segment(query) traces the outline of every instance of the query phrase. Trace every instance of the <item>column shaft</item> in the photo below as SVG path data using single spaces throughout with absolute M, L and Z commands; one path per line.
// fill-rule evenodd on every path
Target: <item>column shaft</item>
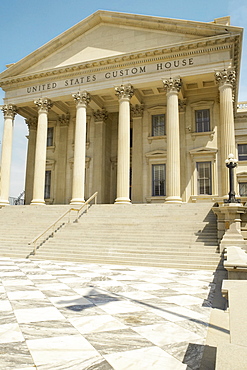
M 5 105 L 2 109 L 4 116 L 4 128 L 2 144 L 1 168 L 1 180 L 0 205 L 8 205 L 9 201 L 10 179 L 11 164 L 12 150 L 13 126 L 13 122 L 15 115 L 17 111 L 16 107 L 12 105 Z
M 117 175 L 117 198 L 115 201 L 116 204 L 130 204 L 129 194 L 130 178 L 130 99 L 133 94 L 133 86 L 129 85 L 122 86 L 116 88 L 116 93 L 119 98 L 119 114 L 118 137 L 118 152 Z
M 225 161 L 231 153 L 235 156 L 236 152 L 235 141 L 234 122 L 233 105 L 233 99 L 232 90 L 235 83 L 235 72 L 230 69 L 219 72 L 216 72 L 216 80 L 219 84 L 220 98 L 220 114 L 221 136 L 221 172 L 222 170 L 221 180 L 222 186 L 221 193 L 223 196 L 227 196 L 229 189 L 229 184 L 228 171 L 225 165 Z
M 178 97 L 178 93 L 181 87 L 181 79 L 171 79 L 163 81 L 164 85 L 167 91 L 167 113 L 166 124 L 167 146 L 167 154 L 166 177 L 166 185 L 167 193 L 166 202 L 173 203 L 181 203 L 180 184 L 180 147 L 179 124 L 179 116 Z
M 89 94 L 86 92 L 78 93 L 73 95 L 74 99 L 76 102 L 76 122 L 75 129 L 74 152 L 74 161 L 73 174 L 72 195 L 72 199 L 70 204 L 75 205 L 79 205 L 85 202 L 84 196 L 85 186 L 85 170 L 86 148 L 86 107 L 90 100 Z
M 52 105 L 49 99 L 40 99 L 34 103 L 38 106 L 38 115 L 37 136 L 36 140 L 35 161 L 34 176 L 33 195 L 33 199 L 31 203 L 33 205 L 41 205 L 45 204 L 44 197 L 45 181 L 46 159 L 47 139 L 48 117 L 48 110 Z

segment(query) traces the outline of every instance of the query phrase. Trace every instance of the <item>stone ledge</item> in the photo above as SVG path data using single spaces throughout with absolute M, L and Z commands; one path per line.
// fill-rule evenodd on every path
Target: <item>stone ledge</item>
M 228 274 L 228 278 L 231 279 L 236 280 L 234 279 L 241 280 L 247 280 L 247 254 L 245 250 L 240 247 L 234 246 L 228 246 L 230 247 L 226 247 L 225 255 L 226 259 L 224 262 L 224 266 L 226 270 L 227 268 Z

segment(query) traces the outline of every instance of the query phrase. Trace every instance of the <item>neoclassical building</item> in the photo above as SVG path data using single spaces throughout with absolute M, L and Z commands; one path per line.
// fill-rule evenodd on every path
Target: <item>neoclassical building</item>
M 207 23 L 105 11 L 98 11 L 18 62 L 7 66 L 6 70 L 0 74 L 0 85 L 5 92 L 5 103 L 2 109 L 4 116 L 4 129 L 2 147 L 0 205 L 8 205 L 13 125 L 16 112 L 24 117 L 29 128 L 25 192 L 25 204 L 80 204 L 97 190 L 99 203 L 194 202 L 223 198 L 229 191 L 228 171 L 225 165 L 225 160 L 231 152 L 239 159 L 236 181 L 237 189 L 241 196 L 247 196 L 247 104 L 237 105 L 243 28 L 231 26 L 229 17 L 219 18 Z

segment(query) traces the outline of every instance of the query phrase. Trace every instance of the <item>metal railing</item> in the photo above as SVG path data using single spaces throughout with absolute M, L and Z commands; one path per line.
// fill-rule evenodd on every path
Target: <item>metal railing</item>
M 47 228 L 30 242 L 29 241 L 28 245 L 32 245 L 34 247 L 33 252 L 32 251 L 31 255 L 35 255 L 36 253 L 37 248 L 38 248 L 45 243 L 48 239 L 53 237 L 56 232 L 60 229 L 67 223 L 69 223 L 74 222 L 74 223 L 78 222 L 78 219 L 82 216 L 84 212 L 87 213 L 91 202 L 94 200 L 96 205 L 97 203 L 97 198 L 98 192 L 96 192 L 79 208 L 71 208 L 65 212 L 54 222 Z M 77 212 L 77 213 L 76 217 L 72 217 L 72 212 Z

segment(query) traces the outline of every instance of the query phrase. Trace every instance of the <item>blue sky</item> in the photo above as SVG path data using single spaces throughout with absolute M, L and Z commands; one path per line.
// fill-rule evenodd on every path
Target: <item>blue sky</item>
M 247 30 L 247 0 L 202 0 L 198 1 L 192 0 L 178 0 L 174 1 L 160 0 L 151 1 L 141 0 L 127 0 L 123 1 L 115 0 L 109 1 L 93 0 L 89 1 L 77 0 L 32 0 L 1 0 L 0 8 L 1 22 L 0 43 L 1 47 L 0 62 L 0 72 L 4 71 L 6 64 L 16 62 L 80 21 L 99 9 L 156 16 L 171 18 L 210 22 L 219 17 L 231 16 L 231 25 L 242 27 Z M 14 131 L 11 183 L 10 196 L 17 196 L 24 189 L 24 173 L 27 138 L 27 129 L 23 119 L 17 116 Z M 239 101 L 247 101 L 247 43 L 244 39 L 244 45 L 243 49 Z M 3 116 L 0 111 L 0 141 L 2 137 L 3 125 Z M 4 92 L 0 89 L 0 106 L 3 102 Z

